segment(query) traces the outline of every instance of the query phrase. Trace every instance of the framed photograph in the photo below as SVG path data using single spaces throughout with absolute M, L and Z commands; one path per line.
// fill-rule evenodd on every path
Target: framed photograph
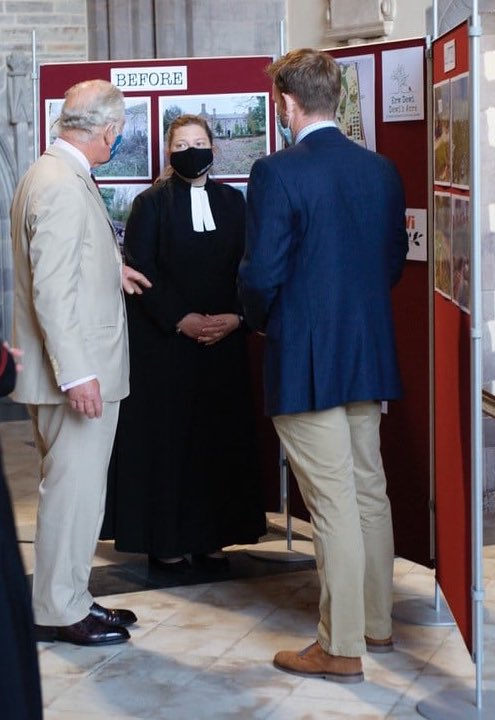
M 435 192 L 434 197 L 434 246 L 435 290 L 451 300 L 452 297 L 452 222 L 451 195 L 447 193 Z
M 126 121 L 124 126 L 122 142 L 116 155 L 111 161 L 95 169 L 94 173 L 97 178 L 109 180 L 151 180 L 151 138 L 150 97 L 140 97 L 128 96 L 124 98 L 125 104 L 125 117 Z
M 151 162 L 150 97 L 125 97 L 125 123 L 122 142 L 116 155 L 111 161 L 93 170 L 94 174 L 98 179 L 113 180 L 151 180 Z M 64 99 L 46 99 L 45 104 L 45 126 L 46 130 L 45 147 L 53 143 L 57 135 L 56 124 L 60 114 Z
M 169 125 L 177 117 L 184 114 L 198 115 L 206 120 L 213 134 L 214 148 L 214 162 L 210 177 L 223 178 L 247 177 L 255 160 L 269 154 L 269 93 L 248 93 L 220 94 L 209 95 L 165 96 L 159 97 L 159 131 L 160 153 L 160 173 L 166 164 L 166 136 Z
M 452 142 L 452 185 L 464 189 L 469 189 L 470 157 L 469 116 L 469 73 L 466 73 L 451 80 L 451 120 Z
M 434 140 L 433 144 L 434 152 L 434 183 L 442 185 L 451 185 L 451 108 L 450 81 L 447 80 L 434 86 Z
M 100 192 L 104 201 L 113 224 L 119 244 L 122 248 L 124 240 L 126 223 L 131 210 L 134 198 L 150 186 L 150 184 L 103 184 L 99 186 Z
M 470 214 L 469 209 L 470 207 L 469 198 L 462 196 L 452 195 L 452 300 L 457 304 L 466 312 L 470 312 Z

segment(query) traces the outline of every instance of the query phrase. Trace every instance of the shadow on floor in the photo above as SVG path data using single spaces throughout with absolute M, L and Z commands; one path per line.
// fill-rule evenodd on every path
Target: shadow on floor
M 231 580 L 276 575 L 289 572 L 305 571 L 316 567 L 314 559 L 288 562 L 273 560 L 266 560 L 255 557 L 244 551 L 227 552 L 228 564 L 211 567 L 205 567 L 200 564 L 193 564 L 181 569 L 162 569 L 149 565 L 147 556 L 134 556 L 122 563 L 93 567 L 88 588 L 94 597 L 135 592 L 146 590 L 186 586 Z M 274 532 L 262 538 L 263 542 L 281 539 L 281 534 Z M 32 582 L 32 574 L 27 577 Z

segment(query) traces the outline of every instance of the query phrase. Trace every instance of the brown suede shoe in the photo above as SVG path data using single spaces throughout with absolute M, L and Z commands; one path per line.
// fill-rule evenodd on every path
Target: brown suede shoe
M 361 658 L 357 657 L 334 656 L 323 651 L 320 644 L 316 642 L 299 652 L 289 651 L 281 651 L 276 654 L 273 662 L 275 667 L 286 672 L 307 677 L 315 677 L 340 683 L 358 683 L 364 680 Z
M 394 646 L 393 641 L 391 636 L 387 638 L 383 639 L 373 639 L 365 636 L 366 647 L 368 652 L 371 653 L 380 654 L 392 652 L 394 650 Z

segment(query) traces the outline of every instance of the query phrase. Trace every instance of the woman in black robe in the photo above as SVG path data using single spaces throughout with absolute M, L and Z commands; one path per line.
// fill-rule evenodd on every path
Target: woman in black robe
M 4 476 L 2 455 L 0 447 L 0 648 L 0 717 L 4 720 L 41 720 L 42 714 L 41 691 L 30 594 L 18 545 L 10 499 Z M 15 359 L 20 353 L 14 348 L 10 353 L 0 340 L 0 396 L 5 396 L 13 390 L 15 384 L 16 370 Z
M 211 130 L 201 117 L 184 115 L 174 121 L 168 131 L 169 176 L 136 197 L 126 228 L 124 245 L 127 263 L 145 273 L 154 286 L 139 296 L 127 297 L 131 371 L 131 395 L 122 402 L 110 472 L 107 505 L 102 538 L 114 537 L 116 550 L 147 553 L 152 560 L 184 561 L 188 553 L 199 559 L 215 557 L 225 545 L 254 543 L 265 531 L 265 517 L 260 487 L 245 329 L 236 290 L 237 269 L 244 250 L 244 197 L 232 187 L 211 181 L 207 175 L 213 159 Z

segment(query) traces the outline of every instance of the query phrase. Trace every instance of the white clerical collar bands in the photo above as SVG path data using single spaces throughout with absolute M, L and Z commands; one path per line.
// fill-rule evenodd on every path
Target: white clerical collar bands
M 215 230 L 216 226 L 212 214 L 207 193 L 204 186 L 195 186 L 191 185 L 191 207 L 193 230 L 199 232 Z

